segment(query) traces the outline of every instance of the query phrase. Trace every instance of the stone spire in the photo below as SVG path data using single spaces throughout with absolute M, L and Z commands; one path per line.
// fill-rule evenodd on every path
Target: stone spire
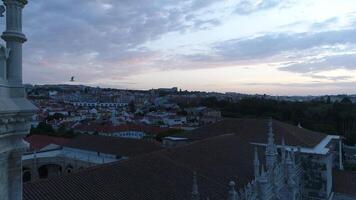
M 258 185 L 258 195 L 259 199 L 263 200 L 267 199 L 266 197 L 269 185 L 270 186 L 271 186 L 270 182 L 268 180 L 267 173 L 263 164 L 262 165 L 261 172 L 260 176 L 257 181 Z
M 295 151 L 296 150 L 292 149 L 291 154 L 291 158 L 293 162 L 294 165 L 296 161 L 295 152 Z
M 292 152 L 293 153 L 287 152 L 286 164 L 287 172 L 287 184 L 292 187 L 293 187 L 295 183 L 294 179 L 295 179 L 296 172 L 295 174 L 295 164 L 293 159 L 293 155 L 290 155 L 294 153 Z
M 193 181 L 192 192 L 192 196 L 191 200 L 198 200 L 200 199 L 200 195 L 198 189 L 198 185 L 197 181 L 196 172 L 194 172 L 193 177 Z
M 264 165 L 262 164 L 260 176 L 260 179 L 258 180 L 263 180 L 263 181 L 267 180 L 267 175 Z
M 274 168 L 275 165 L 277 160 L 277 154 L 278 156 L 277 149 L 275 143 L 273 130 L 272 123 L 272 118 L 270 118 L 268 124 L 268 139 L 266 149 L 266 161 L 267 169 L 271 169 Z
M 286 154 L 286 149 L 285 140 L 283 136 L 282 139 L 282 144 L 281 153 L 281 157 L 282 163 L 286 163 L 285 162 L 286 156 L 285 158 Z
M 300 122 L 299 121 L 297 126 L 299 127 L 297 128 L 303 128 Z
M 238 194 L 235 189 L 235 182 L 233 181 L 232 180 L 229 184 L 230 189 L 229 191 L 227 200 L 237 200 L 239 199 Z
M 1 37 L 6 43 L 6 47 L 0 45 L 0 148 L 0 199 L 3 200 L 22 200 L 22 162 L 21 160 L 22 154 L 29 145 L 25 143 L 22 138 L 29 132 L 32 116 L 36 109 L 25 97 L 25 92 L 22 83 L 22 44 L 26 41 L 26 37 L 22 32 L 22 10 L 27 3 L 27 0 L 3 0 L 6 10 L 6 28 Z
M 291 156 L 289 151 L 287 152 L 286 163 L 288 165 L 292 165 L 293 163 Z
M 254 174 L 255 178 L 258 178 L 260 174 L 260 169 L 259 171 L 260 167 L 260 162 L 259 160 L 257 147 L 255 147 L 254 162 Z

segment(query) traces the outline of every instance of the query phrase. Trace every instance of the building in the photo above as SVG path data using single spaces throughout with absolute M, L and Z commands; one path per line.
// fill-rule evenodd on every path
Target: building
M 153 142 L 138 140 L 113 137 L 96 136 L 82 135 L 70 140 L 60 139 L 55 139 L 46 137 L 37 137 L 29 139 L 31 146 L 35 146 L 41 144 L 42 148 L 25 153 L 22 157 L 23 167 L 23 181 L 26 182 L 55 177 L 79 171 L 89 167 L 128 159 L 143 154 L 159 150 L 161 149 L 160 145 Z
M 184 110 L 187 112 L 187 121 L 204 125 L 211 124 L 219 121 L 222 119 L 221 112 L 221 111 L 209 108 L 203 106 L 201 107 L 188 108 Z
M 211 109 L 212 108 L 209 108 L 205 109 L 202 113 L 201 120 L 202 124 L 211 124 L 217 122 L 222 119 L 221 112 L 222 111 Z
M 6 11 L 6 28 L 1 37 L 6 43 L 6 47 L 0 44 L 0 148 L 0 200 L 22 200 L 22 178 L 21 155 L 28 147 L 22 138 L 29 132 L 32 116 L 35 112 L 36 108 L 25 98 L 25 92 L 22 80 L 22 44 L 27 40 L 25 35 L 22 32 L 22 10 L 27 3 L 27 0 L 3 0 L 6 9 L 2 6 L 2 11 Z
M 24 199 L 31 199 L 132 199 L 178 200 L 185 199 L 203 199 L 220 200 L 253 199 L 257 200 L 278 198 L 283 200 L 288 199 L 333 199 L 337 200 L 347 197 L 356 198 L 352 188 L 353 184 L 344 183 L 341 176 L 336 173 L 340 171 L 340 163 L 334 163 L 340 152 L 336 151 L 340 138 L 310 131 L 274 120 L 272 125 L 267 120 L 251 119 L 223 120 L 209 127 L 194 130 L 196 137 L 187 144 L 146 154 L 121 162 L 81 171 L 72 175 L 44 181 L 25 184 Z M 343 191 L 336 184 L 332 177 L 336 177 L 338 185 L 343 185 Z
M 79 124 L 78 125 L 74 127 L 74 130 L 79 133 L 96 134 L 104 136 L 109 136 L 126 138 L 139 139 L 150 138 L 154 138 L 157 134 L 162 133 L 170 129 L 166 128 L 163 128 L 155 126 L 132 124 L 115 125 L 108 123 L 104 123 L 106 124 L 92 122 L 91 123 Z
M 118 108 L 128 106 L 128 103 L 124 103 L 110 102 L 88 102 L 83 101 L 79 102 L 71 102 L 72 105 L 78 107 L 82 107 L 99 108 Z
M 55 145 L 60 146 L 62 146 L 70 142 L 70 139 L 66 138 L 56 137 L 44 135 L 32 135 L 25 138 L 24 139 L 29 145 L 29 151 L 37 151 L 42 150 L 50 145 L 51 146 Z

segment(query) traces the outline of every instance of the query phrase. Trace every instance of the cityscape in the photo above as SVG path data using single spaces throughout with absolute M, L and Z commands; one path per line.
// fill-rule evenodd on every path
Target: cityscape
M 228 0 L 220 1 L 208 0 L 154 1 L 78 0 L 78 2 L 65 1 L 2 0 L 0 7 L 1 34 L 0 54 L 0 200 L 356 200 L 356 76 L 354 64 L 356 4 L 346 0 L 333 1 L 311 0 Z

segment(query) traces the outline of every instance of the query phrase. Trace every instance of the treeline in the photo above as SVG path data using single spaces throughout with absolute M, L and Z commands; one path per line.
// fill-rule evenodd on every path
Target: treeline
M 262 98 L 247 98 L 237 102 L 233 102 L 226 100 L 218 100 L 213 97 L 202 99 L 201 104 L 208 107 L 219 109 L 221 110 L 224 117 L 237 118 L 259 118 L 272 117 L 275 119 L 297 125 L 299 123 L 305 128 L 312 130 L 330 134 L 336 134 L 343 135 L 346 139 L 346 143 L 351 144 L 356 144 L 356 104 L 352 103 L 350 99 L 346 98 L 339 102 L 330 102 L 330 99 L 324 100 L 301 102 L 280 101 Z
M 58 137 L 62 137 L 71 138 L 76 136 L 79 135 L 72 130 L 69 130 L 62 126 L 60 127 L 56 130 L 49 124 L 48 124 L 45 122 L 40 122 L 37 127 L 32 127 L 30 130 L 30 135 L 46 135 Z

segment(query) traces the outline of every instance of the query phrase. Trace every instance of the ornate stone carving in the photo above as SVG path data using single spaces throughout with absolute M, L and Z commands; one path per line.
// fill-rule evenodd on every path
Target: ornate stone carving
M 6 8 L 2 5 L 0 5 L 0 17 L 4 17 L 5 9 Z
M 0 200 L 22 200 L 22 169 L 21 156 L 23 152 L 27 147 L 22 138 L 29 132 L 30 126 L 30 121 L 33 114 L 36 109 L 25 97 L 25 93 L 22 83 L 22 44 L 26 41 L 26 37 L 22 32 L 22 8 L 27 4 L 27 0 L 3 0 L 6 10 L 6 28 L 1 37 L 6 41 L 6 47 L 0 45 L 0 158 L 1 162 L 0 169 Z M 0 15 L 2 15 L 3 7 L 0 6 Z
M 25 115 L 14 115 L 8 116 L 4 115 L 0 115 L 0 135 L 15 133 L 19 134 L 23 132 L 24 132 L 26 135 L 30 128 L 30 126 L 31 116 Z
M 300 199 L 302 187 L 299 180 L 301 176 L 302 170 L 299 158 L 295 155 L 293 150 L 286 155 L 284 146 L 281 150 L 281 155 L 278 154 L 274 140 L 274 136 L 272 126 L 272 121 L 270 121 L 269 126 L 268 141 L 265 154 L 266 158 L 267 169 L 265 170 L 264 164 L 260 169 L 260 162 L 259 162 L 257 150 L 255 150 L 254 166 L 255 174 L 254 180 L 247 184 L 244 188 L 240 189 L 238 195 L 234 190 L 230 190 L 228 195 L 230 200 L 232 196 L 239 196 L 239 200 L 273 200 L 277 199 L 286 200 L 293 200 Z

